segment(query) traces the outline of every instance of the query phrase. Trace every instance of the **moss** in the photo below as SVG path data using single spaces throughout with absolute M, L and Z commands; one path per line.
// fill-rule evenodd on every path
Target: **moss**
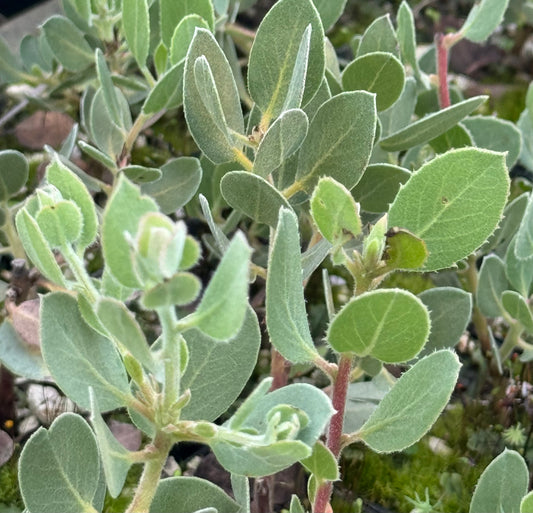
M 344 476 L 342 484 L 337 486 L 333 505 L 336 512 L 349 511 L 358 495 L 365 501 L 371 502 L 398 512 L 410 512 L 414 507 L 405 497 L 414 498 L 416 493 L 423 498 L 427 490 L 432 504 L 438 503 L 438 510 L 444 512 L 468 511 L 473 490 L 480 474 L 493 457 L 493 453 L 473 454 L 468 448 L 469 439 L 475 431 L 478 418 L 477 406 L 465 411 L 460 404 L 446 410 L 426 437 L 403 453 L 388 454 L 378 454 L 365 447 L 359 446 L 347 449 L 343 454 L 341 474 Z M 429 444 L 430 436 L 439 438 L 451 449 L 439 452 L 431 449 Z M 355 492 L 350 495 L 347 490 Z
M 13 506 L 17 508 L 23 509 L 23 503 L 18 484 L 17 457 L 13 457 L 6 463 L 0 467 L 0 505 Z

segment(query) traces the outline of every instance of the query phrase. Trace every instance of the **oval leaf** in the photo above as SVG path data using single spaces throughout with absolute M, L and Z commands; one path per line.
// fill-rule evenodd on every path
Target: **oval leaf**
M 0 152 L 0 201 L 6 201 L 23 187 L 27 180 L 29 175 L 29 167 L 28 162 L 22 153 L 15 150 L 5 150 Z
M 385 396 L 360 430 L 358 434 L 361 439 L 376 452 L 385 453 L 400 451 L 417 442 L 430 428 L 448 402 L 457 380 L 459 371 L 461 365 L 456 355 L 449 350 L 441 350 L 427 356 L 416 363 L 413 367 L 403 374 L 393 387 Z
M 423 165 L 409 180 L 399 192 L 389 211 L 388 226 L 397 226 L 407 229 L 426 243 L 429 255 L 423 269 L 429 271 L 445 268 L 464 258 L 481 246 L 498 225 L 506 202 L 509 186 L 509 179 L 504 154 L 471 148 L 465 148 L 448 152 Z M 491 201 L 487 202 L 486 190 L 490 191 Z M 460 225 L 466 228 L 460 230 L 456 229 Z
M 122 0 L 122 24 L 127 44 L 129 49 L 133 54 L 140 68 L 145 66 L 149 51 L 150 37 L 150 26 L 147 0 Z
M 399 289 L 385 289 L 365 293 L 351 300 L 334 318 L 328 330 L 327 339 L 330 345 L 338 352 L 350 352 L 362 357 L 370 355 L 386 363 L 397 363 L 409 360 L 418 354 L 428 337 L 430 326 L 429 314 L 425 306 L 417 297 L 406 291 Z

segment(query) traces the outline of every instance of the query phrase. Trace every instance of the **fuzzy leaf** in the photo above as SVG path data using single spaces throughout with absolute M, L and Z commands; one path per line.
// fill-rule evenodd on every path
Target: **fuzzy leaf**
M 274 346 L 285 358 L 294 363 L 299 363 L 311 361 L 318 355 L 309 329 L 305 305 L 302 281 L 302 269 L 299 256 L 300 252 L 300 245 L 297 216 L 291 211 L 284 208 L 280 213 L 276 234 L 272 243 L 269 261 L 266 289 L 266 322 L 271 341 Z
M 459 341 L 469 323 L 472 309 L 472 295 L 460 289 L 452 287 L 438 287 L 424 291 L 418 295 L 419 299 L 424 303 L 430 313 L 431 327 L 429 338 L 419 356 L 424 356 L 440 349 L 453 348 Z
M 0 80 L 7 83 L 20 81 L 23 70 L 19 60 L 12 52 L 4 37 L 0 35 Z
M 125 177 L 121 175 L 106 206 L 103 217 L 102 232 L 102 246 L 107 267 L 115 279 L 125 287 L 138 288 L 140 283 L 133 266 L 130 255 L 131 250 L 127 232 L 132 239 L 136 234 L 141 217 L 148 212 L 157 212 L 157 205 L 152 199 L 141 195 L 139 188 L 130 183 Z
M 147 115 L 156 113 L 164 109 L 168 110 L 180 106 L 183 102 L 183 80 L 185 61 L 180 61 L 169 69 L 158 81 L 155 86 L 150 92 L 143 105 L 142 110 Z
M 85 323 L 78 310 L 76 299 L 65 292 L 57 292 L 43 296 L 41 308 L 41 340 L 43 356 L 51 374 L 63 392 L 82 407 L 90 409 L 89 387 L 93 387 L 99 400 L 100 406 L 105 412 L 125 405 L 125 400 L 130 394 L 126 374 L 121 360 L 115 348 L 110 341 L 98 334 Z
M 251 218 L 258 223 L 264 223 L 274 228 L 276 227 L 278 220 L 278 215 L 281 207 L 291 208 L 286 199 L 265 179 L 245 171 L 232 171 L 224 175 L 220 183 L 220 188 L 222 195 L 229 205 Z
M 343 13 L 347 0 L 312 0 L 320 16 L 325 31 L 329 30 Z
M 238 232 L 234 237 L 226 251 L 214 275 L 209 283 L 195 312 L 184 318 L 178 324 L 182 323 L 183 329 L 195 327 L 207 335 L 217 340 L 226 340 L 236 335 L 241 327 L 246 313 L 248 290 L 249 261 L 251 250 L 242 234 Z
M 397 57 L 399 56 L 398 46 L 398 42 L 395 31 L 390 20 L 390 15 L 388 14 L 377 18 L 368 26 L 363 35 L 357 50 L 357 57 L 376 52 L 383 52 L 391 54 Z
M 231 68 L 223 52 L 211 33 L 204 29 L 197 29 L 186 58 L 184 80 L 184 102 L 185 114 L 190 131 L 197 144 L 210 160 L 216 163 L 222 163 L 234 160 L 235 156 L 235 150 L 240 150 L 242 144 L 231 134 L 234 132 L 240 134 L 244 133 L 244 122 L 238 92 Z
M 429 115 L 388 136 L 380 141 L 380 146 L 386 151 L 401 151 L 427 142 L 435 138 L 444 133 L 458 123 L 486 101 L 487 96 L 478 96 L 466 100 Z
M 510 0 L 481 0 L 481 2 L 475 4 L 472 8 L 460 32 L 465 37 L 471 41 L 479 43 L 484 42 L 503 20 L 503 17 Z
M 133 462 L 128 458 L 129 454 L 128 450 L 117 440 L 103 419 L 100 412 L 97 399 L 92 389 L 90 390 L 91 407 L 91 421 L 95 434 L 101 457 L 107 485 L 111 497 L 116 498 L 120 493 L 124 485 L 129 469 Z
M 533 255 L 533 195 L 530 193 L 529 201 L 517 232 L 515 247 L 515 254 L 518 259 L 530 259 Z
M 62 16 L 54 15 L 46 20 L 42 27 L 48 44 L 56 58 L 64 68 L 72 72 L 78 72 L 83 70 L 94 63 L 94 52 L 86 41 L 82 32 L 68 19 Z
M 335 481 L 339 479 L 339 468 L 335 457 L 327 447 L 322 442 L 318 441 L 313 447 L 313 451 L 311 456 L 299 462 L 320 481 Z
M 448 350 L 440 350 L 420 360 L 416 364 L 403 374 L 393 387 L 385 396 L 358 433 L 360 438 L 375 451 L 389 453 L 403 450 L 418 441 L 430 428 L 448 402 L 457 380 L 459 371 L 461 365 L 456 355 Z
M 376 125 L 376 116 L 374 95 L 361 91 L 342 93 L 325 102 L 319 109 L 312 121 L 307 136 L 302 145 L 299 153 L 297 179 L 305 191 L 311 193 L 321 176 L 330 176 L 342 184 L 349 190 L 358 182 L 368 162 L 373 144 Z
M 490 255 L 484 258 L 480 270 L 476 295 L 477 305 L 482 313 L 488 317 L 497 317 L 502 315 L 503 309 L 501 301 L 501 296 L 505 290 L 509 289 L 509 286 L 505 271 L 505 266 L 502 260 L 495 255 Z
M 424 241 L 404 229 L 392 228 L 386 234 L 386 247 L 382 257 L 386 262 L 387 269 L 411 270 L 421 268 L 429 255 Z
M 259 146 L 255 157 L 253 171 L 260 176 L 265 178 L 275 170 L 281 166 L 285 160 L 298 150 L 307 135 L 309 123 L 306 115 L 302 110 L 296 109 L 292 109 L 282 113 L 274 123 L 269 128 L 263 137 Z
M 510 284 L 525 298 L 529 297 L 529 293 L 533 280 L 533 258 L 527 259 L 518 259 L 515 254 L 516 236 L 509 245 L 505 257 L 505 272 Z
M 384 52 L 372 52 L 357 58 L 346 67 L 342 75 L 342 84 L 344 89 L 348 91 L 365 90 L 376 94 L 376 107 L 378 111 L 382 111 L 390 107 L 400 96 L 404 87 L 405 77 L 405 72 L 401 63 L 393 54 Z
M 28 162 L 22 153 L 15 150 L 4 150 L 0 152 L 0 201 L 5 202 L 13 195 L 19 191 L 23 187 L 27 180 L 29 175 L 29 167 Z
M 148 6 L 147 0 L 122 0 L 122 23 L 125 36 L 128 47 L 133 54 L 140 68 L 145 66 L 149 51 L 150 35 L 150 28 Z
M 160 0 L 161 9 L 160 13 L 161 35 L 162 41 L 169 49 L 172 44 L 172 38 L 176 28 L 183 19 L 189 15 L 196 14 L 205 20 L 208 24 L 212 32 L 214 29 L 214 12 L 211 0 Z
M 471 148 L 466 148 L 451 151 L 437 157 L 421 167 L 409 180 L 399 192 L 389 211 L 388 227 L 397 226 L 407 229 L 426 243 L 429 255 L 423 269 L 429 271 L 445 268 L 464 258 L 481 246 L 498 225 L 505 205 L 509 188 L 509 181 L 504 154 Z M 486 202 L 486 191 L 490 191 L 491 203 Z M 465 228 L 459 232 L 456 228 L 459 222 Z
M 121 168 L 120 170 L 128 179 L 136 183 L 150 183 L 159 180 L 162 175 L 161 169 L 146 167 L 138 165 L 129 165 Z
M 350 352 L 362 357 L 369 355 L 387 363 L 397 363 L 409 360 L 418 354 L 429 336 L 430 323 L 428 311 L 421 301 L 415 296 L 408 292 L 400 289 L 385 289 L 365 293 L 353 299 L 343 307 L 341 311 L 335 316 L 328 330 L 327 339 L 330 345 L 338 352 Z
M 42 233 L 51 249 L 61 248 L 69 244 L 75 243 L 80 238 L 83 221 L 80 209 L 71 201 L 59 201 L 53 205 L 43 207 L 37 214 L 35 219 Z
M 361 231 L 361 221 L 359 217 L 358 208 L 349 191 L 343 186 L 331 178 L 321 178 L 313 193 L 310 204 L 313 219 L 322 234 L 327 240 L 333 244 L 341 244 L 345 241 L 347 232 L 355 238 Z
M 365 170 L 362 177 L 352 190 L 352 194 L 363 210 L 374 213 L 382 213 L 388 211 L 390 205 L 394 200 L 400 188 L 409 178 L 411 174 L 407 169 L 390 164 L 371 164 Z
M 518 513 L 520 509 L 520 503 L 523 496 L 527 493 L 529 480 L 529 472 L 522 456 L 515 451 L 506 449 L 487 466 L 479 479 L 474 492 L 470 506 L 469 513 L 485 513 L 489 511 L 501 511 L 507 513 Z
M 309 48 L 309 56 L 302 100 L 304 105 L 310 100 L 318 89 L 323 77 L 325 64 L 324 49 L 324 32 L 318 12 L 310 0 L 280 0 L 269 11 L 259 26 L 250 54 L 248 69 L 248 87 L 252 98 L 268 120 L 276 119 L 282 111 L 290 88 L 295 67 L 301 66 L 297 59 L 304 34 L 308 26 L 312 26 Z M 264 69 L 269 69 L 269 73 L 265 74 Z
M 173 66 L 186 57 L 187 51 L 194 36 L 196 28 L 202 28 L 208 30 L 210 30 L 208 23 L 200 16 L 196 14 L 191 14 L 184 17 L 175 28 L 172 38 L 170 48 L 170 61 Z
M 181 418 L 188 420 L 197 420 L 214 421 L 230 407 L 242 391 L 250 376 L 256 364 L 261 338 L 257 317 L 251 308 L 248 308 L 243 324 L 237 334 L 225 343 L 221 343 L 205 335 L 196 329 L 191 330 L 184 335 L 189 349 L 189 362 L 186 370 L 182 378 L 182 388 L 191 390 L 191 400 L 182 411 Z M 240 362 L 238 366 L 233 365 L 236 361 Z
M 182 306 L 193 302 L 199 295 L 201 288 L 201 282 L 194 274 L 184 272 L 176 274 L 171 278 L 144 292 L 142 299 L 142 303 L 145 308 L 154 310 L 163 306 L 172 305 Z
M 100 462 L 95 438 L 90 428 L 81 416 L 70 413 L 64 413 L 55 420 L 48 430 L 41 427 L 32 436 L 24 446 L 19 463 L 19 474 L 20 486 L 26 509 L 30 513 L 55 513 L 59 511 L 72 511 L 95 512 L 93 505 L 97 494 L 100 474 Z
M 81 180 L 56 158 L 52 162 L 47 168 L 47 176 L 48 182 L 56 187 L 60 192 L 64 199 L 73 201 L 79 208 L 83 218 L 83 224 L 80 237 L 77 241 L 79 247 L 84 248 L 93 243 L 97 236 L 98 222 L 93 199 Z
M 501 298 L 502 306 L 512 318 L 518 320 L 529 334 L 533 334 L 533 316 L 525 299 L 518 293 L 514 291 L 507 290 L 503 292 Z

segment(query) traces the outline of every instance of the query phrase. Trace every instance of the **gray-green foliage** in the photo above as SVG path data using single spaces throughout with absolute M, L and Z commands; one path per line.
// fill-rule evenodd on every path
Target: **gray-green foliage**
M 326 511 L 331 482 L 339 479 L 340 446 L 361 442 L 378 452 L 401 451 L 418 441 L 431 427 L 450 398 L 461 365 L 452 350 L 474 315 L 502 318 L 510 326 L 500 356 L 519 344 L 533 350 L 520 336 L 533 333 L 533 319 L 528 304 L 533 279 L 532 204 L 527 192 L 505 207 L 509 190 L 508 168 L 518 161 L 533 170 L 533 91 L 517 126 L 494 117 L 471 115 L 488 97 L 454 98 L 451 107 L 437 109 L 437 92 L 418 61 L 413 10 L 403 1 L 396 17 L 379 16 L 352 44 L 355 58 L 345 62 L 325 34 L 340 17 L 347 0 L 278 0 L 253 34 L 239 27 L 236 13 L 252 6 L 254 0 L 132 0 L 114 1 L 64 0 L 65 14 L 45 20 L 40 34 L 24 38 L 18 61 L 0 38 L 0 80 L 49 85 L 40 103 L 67 101 L 81 93 L 79 129 L 75 126 L 57 154 L 46 146 L 50 159 L 44 182 L 37 186 L 25 156 L 11 149 L 0 152 L 0 229 L 12 254 L 29 259 L 45 278 L 39 284 L 52 290 L 40 298 L 40 346 L 29 344 L 11 318 L 0 325 L 0 358 L 6 367 L 31 380 L 50 375 L 65 395 L 91 413 L 92 429 L 81 417 L 68 413 L 34 434 L 21 452 L 20 483 L 27 511 L 102 511 L 105 487 L 113 498 L 120 494 L 132 463 L 141 463 L 146 469 L 127 511 L 250 511 L 247 477 L 265 477 L 299 461 L 310 474 L 309 497 L 314 512 Z M 171 445 L 184 441 L 206 444 L 232 476 L 235 500 L 206 480 L 187 477 L 159 479 Z M 513 452 L 501 455 L 483 476 L 472 500 L 472 513 L 499 503 L 505 511 L 515 511 L 525 494 L 524 473 Z M 457 268 L 464 289 L 437 286 L 416 296 L 400 288 L 380 288 L 383 280 L 395 271 L 423 272 Z M 501 21 L 508 3 L 484 0 L 473 8 L 462 29 L 452 37 L 484 42 Z M 101 414 L 121 407 L 149 439 L 139 451 L 129 452 L 117 442 Z M 257 364 L 263 335 L 273 344 L 272 377 L 262 380 L 251 394 L 240 397 Z M 324 261 L 323 286 L 329 326 L 320 333 L 307 283 Z M 76 141 L 82 152 L 108 170 L 98 178 L 73 162 Z M 329 276 L 340 268 L 353 293 L 334 297 Z M 281 387 L 289 364 L 302 364 L 305 382 Z M 313 384 L 314 366 L 332 382 L 330 397 Z M 400 363 L 407 368 L 396 381 L 385 364 Z M 190 137 L 176 131 L 181 106 Z M 519 484 L 499 479 L 515 466 Z M 266 314 L 264 335 L 252 306 Z M 302 501 L 293 495 L 291 511 L 303 511 Z M 484 256 L 478 273 L 474 261 Z M 347 392 L 346 410 L 340 399 Z

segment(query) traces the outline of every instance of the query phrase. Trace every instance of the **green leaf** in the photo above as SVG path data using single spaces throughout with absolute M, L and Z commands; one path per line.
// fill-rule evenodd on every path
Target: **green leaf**
M 398 40 L 394 29 L 390 20 L 390 14 L 376 18 L 365 31 L 359 44 L 356 57 L 360 57 L 367 54 L 377 52 L 383 52 L 391 54 L 397 57 L 399 56 L 398 45 Z
M 311 336 L 306 313 L 302 281 L 302 269 L 300 259 L 300 242 L 297 217 L 291 210 L 283 209 L 280 213 L 276 233 L 271 245 L 266 288 L 266 321 L 271 343 L 285 358 L 294 363 L 312 362 L 318 355 Z
M 289 510 L 289 513 L 306 513 L 306 511 L 302 505 L 299 499 L 296 495 L 292 494 L 291 499 Z
M 181 0 L 177 2 L 174 0 L 160 0 L 160 13 L 161 37 L 165 45 L 170 48 L 172 43 L 172 39 L 175 29 L 185 17 L 192 14 L 196 14 L 205 20 L 208 24 L 212 32 L 214 29 L 214 12 L 211 0 Z
M 417 269 L 422 267 L 428 256 L 428 252 L 424 241 L 414 235 L 406 230 L 399 228 L 390 228 L 386 234 L 386 247 L 383 256 L 387 269 L 396 270 L 406 270 Z
M 333 244 L 342 244 L 346 239 L 348 233 L 355 238 L 361 231 L 361 221 L 358 214 L 359 209 L 349 191 L 342 185 L 331 178 L 321 178 L 312 195 L 310 205 L 313 219 L 322 234 L 327 240 Z
M 376 409 L 358 432 L 359 437 L 374 451 L 386 453 L 400 451 L 414 444 L 428 431 L 448 402 L 457 380 L 459 371 L 461 365 L 456 355 L 449 350 L 441 350 L 423 358 L 401 376 L 394 386 L 385 396 Z
M 80 238 L 83 222 L 81 211 L 77 205 L 71 201 L 59 201 L 53 205 L 43 207 L 37 214 L 35 219 L 43 235 L 52 249 L 57 249 L 76 242 Z
M 398 131 L 403 128 L 411 122 L 414 113 L 417 97 L 417 85 L 415 80 L 411 77 L 406 77 L 404 88 L 398 100 L 388 109 L 378 114 L 381 125 L 381 136 L 384 137 Z M 373 151 L 381 150 L 380 146 L 376 146 Z
M 509 286 L 505 271 L 505 265 L 503 261 L 495 255 L 490 255 L 484 258 L 480 269 L 476 294 L 476 299 L 477 305 L 482 313 L 488 317 L 497 317 L 502 315 L 503 309 L 501 301 L 501 296 L 505 290 L 509 289 Z
M 241 511 L 239 505 L 225 493 L 222 489 L 210 482 L 196 477 L 174 477 L 161 480 L 159 484 L 150 508 L 150 513 L 175 513 L 176 511 L 191 512 L 197 512 L 205 510 L 212 507 L 221 512 L 228 513 L 238 513 Z
M 529 474 L 528 468 L 522 456 L 515 451 L 506 449 L 487 466 L 479 479 L 474 492 L 470 506 L 469 513 L 485 513 L 489 511 L 501 511 L 507 513 L 518 513 L 520 509 L 520 503 L 523 496 L 528 492 Z
M 126 137 L 126 131 L 130 129 L 132 122 L 128 102 L 120 90 L 115 87 L 115 91 L 121 111 L 122 119 L 121 128 L 115 124 L 106 106 L 104 93 L 101 88 L 96 92 L 91 105 L 90 112 L 90 131 L 94 142 L 99 149 L 114 161 L 121 153 Z
M 197 329 L 191 330 L 184 335 L 189 349 L 189 362 L 186 370 L 182 378 L 182 388 L 191 390 L 191 400 L 182 411 L 181 418 L 188 420 L 197 420 L 214 421 L 230 407 L 242 391 L 255 367 L 261 340 L 261 335 L 257 318 L 252 309 L 248 307 L 244 321 L 238 333 L 225 343 L 221 343 L 205 335 Z M 235 366 L 237 360 L 239 365 Z
M 426 243 L 429 255 L 423 269 L 429 271 L 445 268 L 464 258 L 481 246 L 498 225 L 507 199 L 509 181 L 504 154 L 472 148 L 466 148 L 450 151 L 437 157 L 420 168 L 409 180 L 399 192 L 389 211 L 388 227 L 397 226 L 407 229 Z M 491 202 L 486 201 L 486 190 L 490 190 Z M 457 231 L 458 224 L 465 226 L 464 230 Z
M 116 170 L 117 168 L 115 161 L 110 157 L 95 147 L 80 140 L 77 143 L 82 152 L 86 154 L 101 164 L 105 167 L 111 170 Z M 99 190 L 95 186 L 94 189 Z
M 124 128 L 119 102 L 112 79 L 111 74 L 106 63 L 104 55 L 98 47 L 95 53 L 96 67 L 105 104 L 113 123 L 118 126 Z
M 419 356 L 424 356 L 440 349 L 452 348 L 458 343 L 460 338 L 463 334 L 470 320 L 472 308 L 472 298 L 471 294 L 460 289 L 452 287 L 438 287 L 424 291 L 417 296 L 425 305 L 430 314 L 431 330 L 428 340 Z
M 522 498 L 520 505 L 520 513 L 532 513 L 533 511 L 533 492 L 530 492 Z
M 470 133 L 463 125 L 463 124 L 467 119 L 448 130 L 444 133 L 428 142 L 432 149 L 437 153 L 444 153 L 452 149 L 470 146 L 474 146 L 474 143 Z
M 356 297 L 346 304 L 334 318 L 329 327 L 327 337 L 329 344 L 338 352 L 351 352 L 360 357 L 370 355 L 386 363 L 397 363 L 407 361 L 417 355 L 427 340 L 430 328 L 430 321 L 428 311 L 424 305 L 417 297 L 406 291 L 399 289 L 384 289 L 369 292 Z
M 129 469 L 133 463 L 129 457 L 129 452 L 115 437 L 102 418 L 98 405 L 97 399 L 92 389 L 90 390 L 91 410 L 91 420 L 99 449 L 108 490 L 111 497 L 116 498 L 120 493 L 124 485 Z
M 195 312 L 186 317 L 178 323 L 178 327 L 182 325 L 182 329 L 187 329 L 191 327 L 196 327 L 205 334 L 217 340 L 226 340 L 236 335 L 240 329 L 244 320 L 247 305 L 249 264 L 251 249 L 242 234 L 238 232 L 234 237 L 224 255 L 214 275 L 209 283 Z
M 32 436 L 24 446 L 19 460 L 19 478 L 21 491 L 27 512 L 52 513 L 59 511 L 81 511 L 89 513 L 96 513 L 93 502 L 98 491 L 100 468 L 99 456 L 95 438 L 90 428 L 81 416 L 70 413 L 64 413 L 57 418 L 48 430 L 41 427 Z
M 133 315 L 122 302 L 116 300 L 111 298 L 101 298 L 96 306 L 96 313 L 99 320 L 110 335 L 118 345 L 123 347 L 131 353 L 134 358 L 149 369 L 153 371 L 155 365 L 145 336 L 141 328 Z
M 20 81 L 23 70 L 19 60 L 11 51 L 8 44 L 2 35 L 0 35 L 0 80 L 7 83 Z
M 342 75 L 342 84 L 344 89 L 350 91 L 365 90 L 376 94 L 376 107 L 378 111 L 382 111 L 390 107 L 400 96 L 404 87 L 405 77 L 405 71 L 400 61 L 392 53 L 380 52 L 375 51 L 357 58 L 346 67 Z
M 28 162 L 23 154 L 15 150 L 4 150 L 0 152 L 0 201 L 5 202 L 13 195 L 19 191 L 25 184 L 29 175 L 29 167 Z
M 529 200 L 516 235 L 515 254 L 517 258 L 525 260 L 533 256 L 533 195 L 530 194 Z
M 425 86 L 425 79 L 423 81 L 416 54 L 416 42 L 415 25 L 413 13 L 408 3 L 404 0 L 399 7 L 397 15 L 397 32 L 396 32 L 399 43 L 402 61 L 411 66 L 411 67 L 418 82 L 422 82 Z
M 40 41 L 39 37 L 30 34 L 25 36 L 20 43 L 20 54 L 22 62 L 25 68 L 31 73 L 35 67 L 48 72 L 52 71 L 43 57 L 40 50 Z
M 59 190 L 64 199 L 73 201 L 79 207 L 83 220 L 83 224 L 80 236 L 77 241 L 78 247 L 85 248 L 94 242 L 97 236 L 98 222 L 95 206 L 92 197 L 80 179 L 56 158 L 55 158 L 47 168 L 47 181 Z
M 311 25 L 311 35 L 309 47 L 309 56 L 302 100 L 302 105 L 308 103 L 318 89 L 323 78 L 325 65 L 324 46 L 324 32 L 318 12 L 310 0 L 280 0 L 269 11 L 259 26 L 250 54 L 248 69 L 248 85 L 251 97 L 263 113 L 263 117 L 268 120 L 276 119 L 284 109 L 285 102 L 289 92 L 295 68 L 302 65 L 296 61 L 300 51 L 302 39 L 308 26 Z M 264 69 L 270 70 L 266 75 Z
M 0 326 L 0 362 L 13 373 L 31 380 L 43 380 L 49 374 L 38 347 L 29 344 L 22 339 L 15 330 L 11 321 L 6 319 Z
M 171 278 L 144 292 L 142 299 L 142 303 L 145 308 L 154 310 L 163 306 L 174 305 L 182 306 L 193 302 L 199 295 L 201 288 L 201 282 L 196 276 L 190 273 L 177 273 Z
M 223 52 L 211 33 L 204 29 L 197 29 L 186 58 L 184 80 L 184 106 L 186 119 L 191 133 L 197 144 L 210 160 L 217 164 L 235 160 L 235 150 L 240 150 L 243 144 L 233 136 L 233 132 L 241 135 L 244 131 L 244 123 L 238 92 L 231 68 Z
M 281 166 L 283 162 L 296 152 L 302 144 L 307 134 L 309 125 L 307 116 L 302 110 L 296 109 L 292 109 L 282 113 L 270 127 L 263 137 L 257 151 L 254 162 L 253 172 L 262 177 L 265 178 L 275 170 Z
M 38 225 L 34 218 L 29 214 L 26 208 L 22 208 L 17 214 L 15 219 L 17 231 L 23 245 L 26 253 L 32 262 L 39 270 L 42 274 L 53 282 L 61 285 L 66 288 L 67 284 L 61 270 Z
M 326 446 L 321 442 L 319 441 L 314 444 L 312 455 L 300 462 L 304 467 L 320 481 L 335 481 L 339 479 L 339 470 L 336 458 Z
M 154 182 L 160 179 L 162 175 L 161 170 L 156 168 L 146 167 L 138 165 L 127 165 L 119 170 L 130 180 L 136 183 L 149 183 Z
M 220 183 L 220 188 L 222 195 L 228 204 L 237 210 L 243 213 L 258 223 L 264 223 L 274 228 L 276 227 L 278 220 L 278 215 L 281 207 L 291 208 L 289 204 L 279 191 L 275 188 L 265 179 L 245 171 L 232 171 L 224 175 Z
M 362 210 L 374 213 L 381 213 L 385 212 L 389 209 L 389 205 L 393 202 L 402 184 L 406 183 L 412 174 L 407 169 L 390 164 L 370 164 L 364 171 L 363 175 L 352 191 L 353 196 L 360 205 Z
M 122 175 L 119 179 L 107 204 L 103 215 L 102 232 L 102 244 L 105 261 L 110 272 L 117 281 L 127 288 L 140 288 L 139 279 L 134 269 L 131 257 L 130 240 L 134 238 L 141 217 L 148 212 L 157 212 L 157 205 L 151 198 L 141 195 L 139 188 L 132 184 Z
M 46 20 L 42 27 L 47 41 L 57 61 L 67 70 L 73 72 L 78 72 L 83 70 L 94 63 L 94 52 L 86 41 L 82 32 L 68 19 L 62 16 L 54 15 Z
M 510 0 L 482 0 L 473 6 L 460 32 L 461 35 L 471 41 L 479 43 L 484 42 L 503 20 L 503 17 Z
M 308 134 L 302 145 L 299 153 L 297 177 L 304 191 L 311 193 L 321 176 L 330 176 L 342 184 L 349 190 L 358 182 L 368 162 L 372 148 L 376 126 L 376 116 L 374 95 L 363 91 L 342 93 L 325 102 L 319 109 L 311 122 Z
M 380 141 L 380 144 L 383 149 L 390 152 L 404 150 L 427 142 L 439 136 L 447 131 L 467 116 L 487 100 L 487 96 L 476 96 L 446 108 L 422 118 L 393 134 L 388 136 Z
M 529 293 L 533 280 L 533 258 L 527 259 L 518 259 L 515 253 L 516 237 L 514 237 L 508 247 L 505 257 L 505 272 L 510 284 L 525 298 L 529 297 Z
M 520 154 L 522 143 L 522 139 L 521 134 L 517 127 L 511 122 L 491 116 L 474 116 L 464 119 L 462 123 L 472 136 L 476 146 L 500 152 L 507 152 L 506 159 L 507 167 L 510 169 L 516 162 Z
M 208 30 L 210 30 L 208 23 L 200 16 L 196 14 L 191 14 L 184 17 L 175 28 L 172 38 L 170 48 L 170 61 L 173 66 L 186 57 L 187 51 L 194 36 L 196 28 L 202 28 Z
M 180 61 L 169 69 L 158 81 L 155 86 L 151 91 L 145 101 L 142 108 L 143 113 L 147 115 L 154 114 L 162 110 L 169 110 L 177 107 L 183 103 L 183 80 L 185 61 Z
M 533 316 L 525 299 L 518 292 L 507 290 L 502 293 L 501 300 L 502 306 L 512 318 L 518 320 L 524 328 L 529 334 L 533 334 Z
M 329 30 L 335 23 L 341 15 L 343 13 L 347 0 L 312 0 L 320 16 L 325 31 Z
M 43 296 L 41 308 L 41 340 L 43 356 L 52 376 L 64 393 L 83 408 L 90 409 L 89 387 L 93 387 L 103 411 L 111 410 L 125 405 L 125 399 L 130 395 L 127 377 L 121 360 L 113 344 L 107 339 L 98 334 L 84 322 L 79 312 L 76 299 L 67 293 L 57 292 Z
M 122 0 L 122 26 L 128 47 L 133 54 L 140 68 L 145 66 L 149 51 L 150 35 L 150 28 L 148 6 L 147 0 Z

